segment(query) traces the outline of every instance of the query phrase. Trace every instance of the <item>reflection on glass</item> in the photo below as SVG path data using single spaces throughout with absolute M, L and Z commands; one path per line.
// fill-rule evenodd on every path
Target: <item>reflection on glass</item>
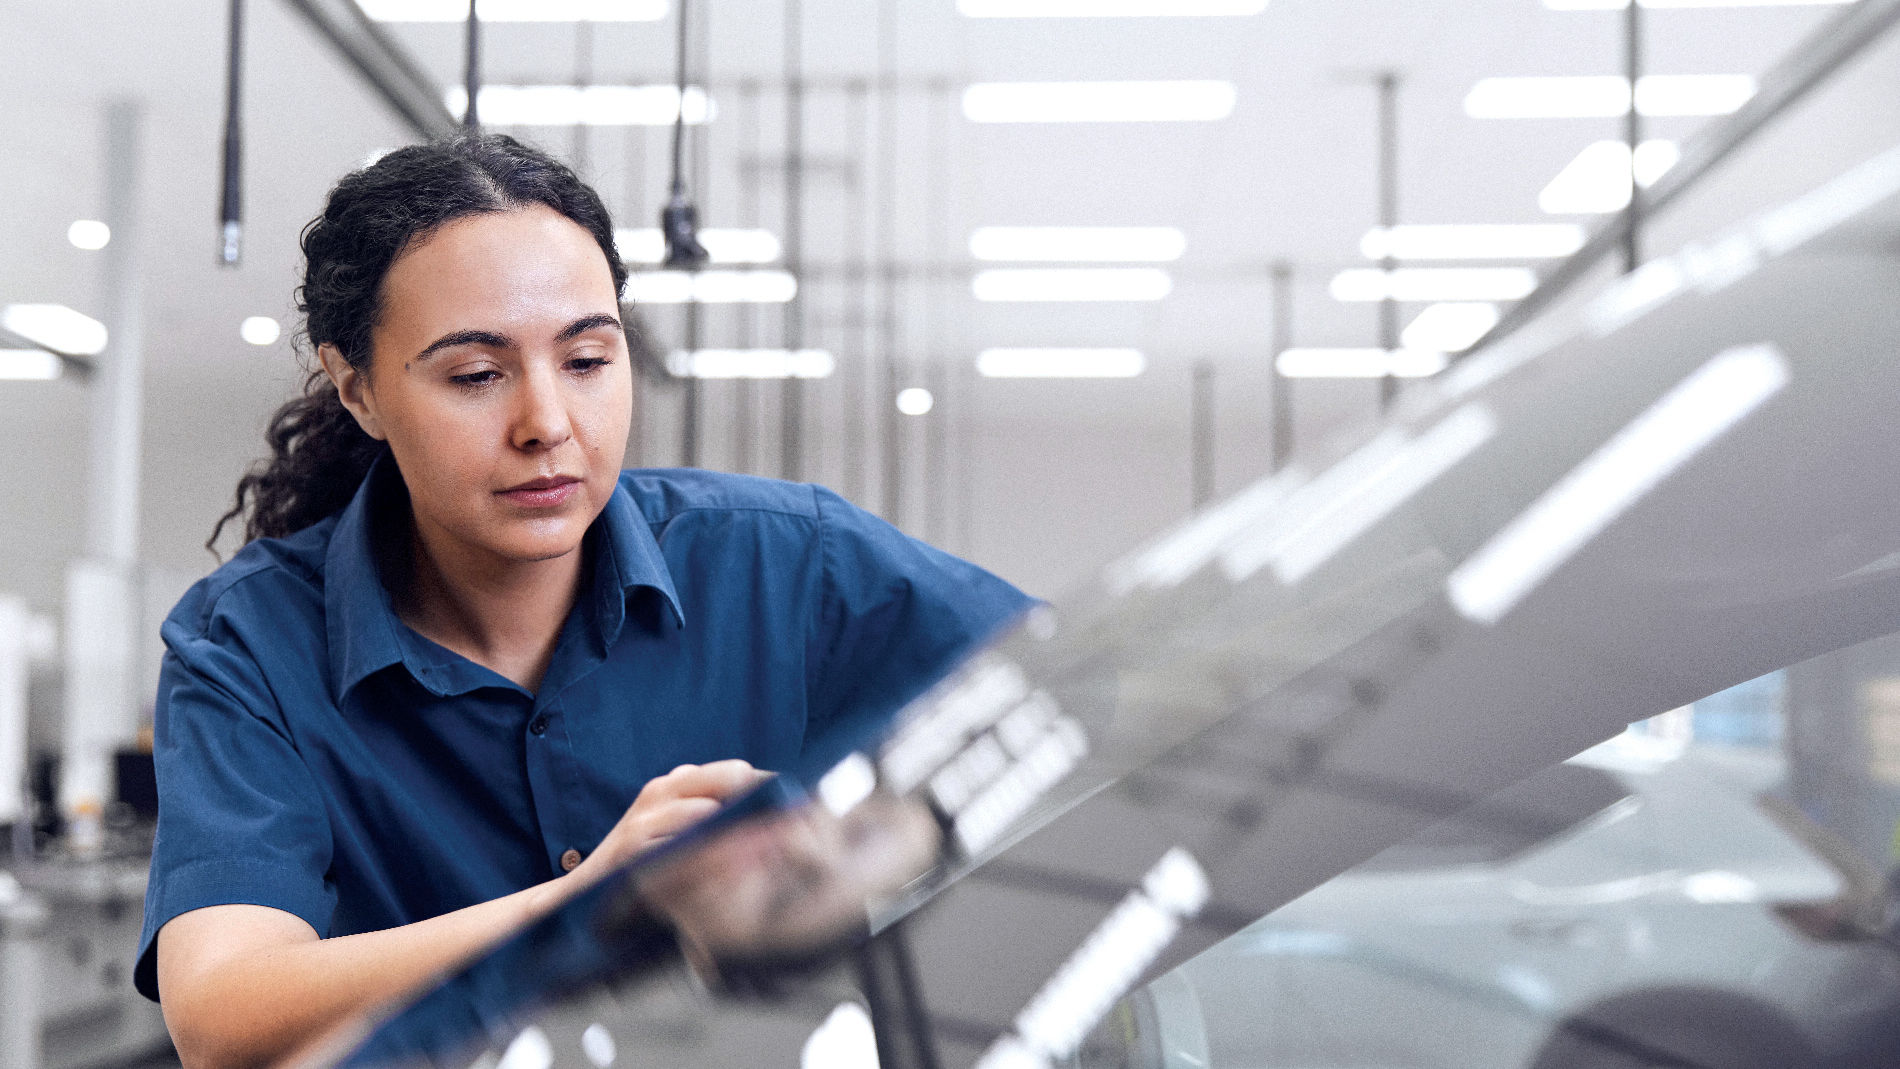
M 786 962 L 827 949 L 841 938 L 860 934 L 868 924 L 867 905 L 888 900 L 932 868 L 942 843 L 941 829 L 927 807 L 914 800 L 875 791 L 841 815 L 822 804 L 811 803 L 751 818 L 636 877 L 636 884 L 645 903 L 675 925 L 687 957 L 711 980 L 738 962 Z

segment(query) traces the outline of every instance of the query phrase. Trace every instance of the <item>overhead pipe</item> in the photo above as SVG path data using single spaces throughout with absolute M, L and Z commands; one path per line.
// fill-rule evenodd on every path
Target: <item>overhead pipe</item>
M 284 0 L 294 12 L 302 16 L 340 58 L 353 68 L 366 84 L 419 139 L 432 139 L 451 135 L 459 127 L 444 103 L 437 83 L 423 72 L 423 68 L 380 27 L 366 16 L 355 0 Z

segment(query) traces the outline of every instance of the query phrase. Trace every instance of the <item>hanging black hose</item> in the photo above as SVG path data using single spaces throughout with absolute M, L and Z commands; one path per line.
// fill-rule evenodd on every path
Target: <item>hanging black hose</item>
M 230 0 L 227 66 L 227 94 L 223 146 L 219 260 L 221 266 L 236 267 L 241 255 L 242 156 L 241 93 L 243 0 Z
M 478 99 L 482 81 L 480 67 L 480 23 L 477 0 L 470 0 L 465 33 L 465 86 L 466 104 L 463 122 L 465 127 L 472 131 L 480 127 Z
M 711 258 L 697 238 L 697 209 L 687 194 L 683 173 L 684 134 L 686 105 L 688 32 L 690 23 L 689 0 L 679 0 L 676 63 L 677 114 L 673 132 L 671 159 L 671 180 L 668 200 L 661 212 L 661 226 L 666 251 L 663 266 L 670 269 L 697 270 Z

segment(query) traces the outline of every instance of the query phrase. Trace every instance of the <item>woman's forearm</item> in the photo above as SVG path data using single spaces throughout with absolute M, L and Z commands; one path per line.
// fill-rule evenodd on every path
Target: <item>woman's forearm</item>
M 272 1064 L 379 1006 L 414 992 L 506 938 L 580 889 L 578 882 L 563 877 L 507 896 L 408 925 L 374 932 L 322 939 L 295 915 L 261 906 L 216 906 L 180 915 L 159 933 L 159 988 L 167 1022 L 186 1069 L 235 1069 Z

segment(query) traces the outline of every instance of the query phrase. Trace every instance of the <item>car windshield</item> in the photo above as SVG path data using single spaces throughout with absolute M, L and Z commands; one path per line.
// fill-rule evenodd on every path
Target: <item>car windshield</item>
M 1604 1066 L 1891 1065 L 1900 1044 L 1900 964 L 1885 883 L 1900 806 L 1900 500 L 1890 398 L 1900 395 L 1891 235 L 1900 230 L 1900 148 L 1712 237 L 1697 240 L 1467 361 L 1399 408 L 1378 435 L 1327 465 L 1277 472 L 1113 563 L 1091 588 L 1035 613 L 837 761 L 793 769 L 423 994 L 313 1056 L 345 1065 L 611 1065 L 624 1047 L 657 1064 L 957 1066 Z

